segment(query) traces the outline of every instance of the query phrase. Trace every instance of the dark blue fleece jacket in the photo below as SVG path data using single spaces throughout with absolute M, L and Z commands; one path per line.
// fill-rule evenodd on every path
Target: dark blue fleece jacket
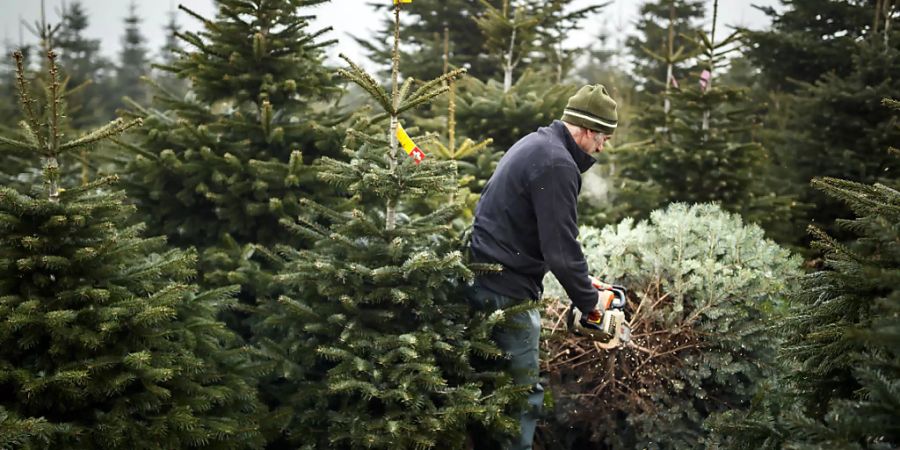
M 588 278 L 589 272 L 578 237 L 576 202 L 581 186 L 581 174 L 592 166 L 594 159 L 580 148 L 562 122 L 556 120 L 549 126 L 543 127 L 519 140 L 504 155 L 486 186 L 476 207 L 471 239 L 471 251 L 474 262 L 500 263 L 503 268 L 502 272 L 479 276 L 475 283 L 498 294 L 518 299 L 539 299 L 543 291 L 542 279 L 549 270 L 556 276 L 577 308 L 586 313 L 594 309 L 598 297 Z

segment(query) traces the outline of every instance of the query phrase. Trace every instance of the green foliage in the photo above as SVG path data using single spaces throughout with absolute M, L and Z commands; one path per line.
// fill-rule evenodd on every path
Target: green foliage
M 403 76 L 421 80 L 430 79 L 443 73 L 443 60 L 444 30 L 447 29 L 452 37 L 450 44 L 449 66 L 456 68 L 467 68 L 469 75 L 481 79 L 495 78 L 501 72 L 501 68 L 485 54 L 483 49 L 484 41 L 473 18 L 474 14 L 481 8 L 480 0 L 418 0 L 404 6 L 405 16 L 410 20 L 400 27 L 404 45 L 400 52 L 404 65 L 401 69 Z M 393 21 L 385 17 L 375 39 L 355 38 L 356 42 L 366 50 L 368 58 L 380 67 L 388 70 L 391 66 L 392 49 L 390 44 L 394 33 Z M 391 6 L 385 2 L 370 2 L 369 5 L 379 11 L 387 10 Z
M 125 28 L 115 80 L 116 94 L 120 97 L 114 100 L 114 104 L 119 105 L 122 97 L 127 97 L 144 104 L 148 98 L 147 86 L 140 79 L 149 73 L 148 51 L 145 46 L 145 39 L 142 35 L 139 27 L 141 20 L 138 15 L 137 6 L 133 0 L 129 7 L 129 13 L 124 20 Z
M 156 81 L 162 89 L 175 97 L 183 97 L 188 89 L 188 81 L 180 78 L 174 73 L 176 69 L 171 65 L 186 54 L 176 34 L 181 30 L 174 11 L 169 13 L 169 19 L 164 27 L 166 38 L 164 45 L 160 50 L 160 55 L 161 61 L 153 67 L 161 69 L 154 74 Z
M 649 220 L 636 223 L 629 219 L 601 230 L 591 228 L 583 229 L 582 243 L 589 266 L 596 269 L 603 280 L 627 286 L 633 292 L 625 311 L 633 331 L 634 345 L 611 351 L 600 350 L 587 340 L 554 335 L 547 341 L 544 368 L 549 371 L 555 406 L 555 427 L 576 427 L 571 433 L 614 448 L 700 448 L 708 441 L 702 422 L 708 415 L 718 411 L 747 409 L 757 389 L 757 383 L 767 377 L 774 362 L 775 337 L 769 331 L 772 314 L 781 302 L 781 293 L 798 274 L 799 261 L 764 236 L 762 230 L 713 205 L 675 205 L 654 212 Z M 545 324 L 552 330 L 568 305 L 556 299 L 548 307 Z M 552 277 L 546 284 L 546 294 L 560 299 L 566 294 Z
M 779 9 L 763 8 L 774 22 L 771 30 L 746 32 L 750 46 L 745 53 L 760 75 L 755 81 L 755 102 L 765 110 L 758 137 L 771 152 L 772 161 L 779 167 L 777 177 L 785 193 L 795 198 L 802 207 L 784 215 L 783 223 L 791 225 L 786 242 L 806 247 L 805 223 L 814 222 L 839 239 L 845 237 L 843 231 L 831 226 L 837 219 L 851 214 L 846 205 L 810 187 L 810 180 L 821 175 L 870 184 L 893 175 L 900 167 L 884 151 L 886 146 L 900 139 L 889 115 L 879 104 L 881 98 L 895 95 L 899 88 L 896 74 L 900 69 L 900 34 L 896 26 L 886 27 L 890 21 L 896 23 L 899 12 L 895 5 L 891 13 L 879 12 L 879 7 L 889 8 L 890 3 L 853 0 L 812 1 L 794 0 Z
M 4 149 L 17 148 L 19 152 L 43 160 L 43 183 L 27 193 L 0 186 L 0 444 L 4 448 L 107 449 L 202 448 L 261 448 L 262 442 L 255 416 L 260 408 L 253 385 L 253 370 L 244 350 L 234 347 L 237 337 L 214 318 L 217 311 L 230 304 L 237 287 L 202 292 L 189 283 L 196 255 L 166 248 L 164 238 L 143 238 L 141 225 L 127 226 L 135 208 L 125 205 L 124 194 L 107 190 L 115 176 L 67 190 L 60 185 L 60 155 L 75 152 L 121 133 L 140 122 L 117 121 L 69 141 L 61 134 L 64 107 L 55 54 L 49 53 L 48 88 L 43 102 L 36 101 L 25 80 L 21 54 L 17 54 L 20 92 L 25 118 L 22 137 L 0 137 Z
M 90 23 L 89 17 L 81 1 L 77 0 L 65 5 L 57 36 L 52 41 L 53 46 L 60 55 L 59 61 L 64 75 L 68 78 L 66 84 L 71 88 L 66 98 L 72 118 L 71 127 L 76 130 L 83 130 L 104 124 L 114 118 L 113 103 L 114 89 L 106 82 L 100 82 L 103 72 L 112 69 L 112 63 L 104 58 L 100 53 L 100 39 L 90 39 L 85 33 Z M 44 31 L 38 31 L 39 36 Z
M 647 198 L 642 184 L 650 183 L 659 186 L 661 192 L 656 204 L 649 204 L 652 209 L 674 201 L 693 203 L 718 201 L 728 210 L 741 213 L 752 220 L 754 211 L 761 209 L 763 214 L 772 214 L 771 209 L 760 208 L 754 196 L 758 190 L 775 188 L 759 182 L 768 168 L 766 150 L 758 143 L 748 140 L 747 135 L 753 126 L 752 112 L 742 109 L 746 91 L 724 86 L 716 86 L 705 92 L 697 87 L 686 87 L 672 94 L 672 110 L 669 115 L 670 128 L 660 130 L 652 142 L 632 146 L 616 152 L 612 157 L 617 166 L 619 176 L 639 183 L 635 193 L 621 189 L 614 201 L 615 206 L 643 218 L 648 211 L 639 209 L 639 202 Z M 662 114 L 661 108 L 654 107 L 650 111 Z M 704 129 L 705 116 L 709 127 Z
M 455 68 L 466 68 L 471 77 L 481 80 L 503 80 L 507 72 L 511 78 L 521 76 L 520 72 L 512 72 L 517 67 L 527 67 L 555 74 L 554 78 L 558 83 L 573 67 L 575 58 L 581 53 L 578 49 L 563 48 L 563 41 L 590 15 L 600 10 L 605 5 L 595 4 L 573 8 L 574 0 L 558 0 L 546 1 L 530 0 L 510 3 L 510 0 L 417 0 L 407 5 L 410 19 L 400 26 L 404 38 L 401 56 L 405 63 L 401 73 L 405 76 L 420 79 L 430 79 L 443 72 L 444 36 L 445 30 L 450 32 L 448 65 Z M 368 53 L 369 58 L 382 67 L 390 67 L 391 59 L 390 39 L 393 35 L 392 22 L 386 19 L 374 40 L 355 39 Z M 377 10 L 388 8 L 388 4 L 372 2 L 368 4 Z M 507 58 L 511 48 L 513 53 Z
M 330 42 L 318 42 L 319 33 L 309 30 L 311 17 L 298 14 L 300 7 L 318 2 L 271 0 L 252 4 L 236 0 L 219 1 L 216 20 L 202 18 L 185 7 L 180 8 L 203 22 L 203 31 L 176 34 L 191 50 L 175 50 L 179 56 L 163 67 L 192 82 L 190 94 L 183 96 L 165 90 L 165 85 L 157 85 L 155 109 L 133 104 L 132 114 L 146 119 L 137 145 L 122 144 L 135 156 L 127 166 L 129 193 L 147 220 L 149 232 L 166 235 L 177 246 L 195 246 L 201 250 L 201 271 L 205 284 L 216 286 L 240 282 L 247 302 L 270 287 L 249 283 L 242 272 L 259 270 L 246 256 L 253 250 L 233 252 L 231 241 L 242 247 L 255 243 L 270 245 L 290 239 L 277 223 L 281 218 L 301 213 L 299 199 L 319 195 L 323 190 L 308 164 L 322 155 L 337 155 L 340 142 L 335 127 L 342 119 L 323 103 L 336 85 L 322 63 L 322 48 Z
M 588 15 L 597 11 L 605 5 L 592 5 L 573 11 L 567 11 L 573 0 L 536 1 L 532 0 L 512 3 L 508 0 L 503 0 L 498 7 L 485 0 L 480 0 L 483 10 L 474 18 L 484 38 L 484 50 L 495 63 L 502 68 L 504 92 L 510 89 L 516 74 L 516 68 L 521 64 L 536 70 L 542 70 L 555 74 L 554 80 L 558 83 L 567 75 L 576 56 L 581 52 L 576 49 L 563 49 L 562 45 L 570 33 L 579 29 L 579 22 Z
M 485 82 L 472 78 L 467 78 L 460 82 L 459 102 L 457 112 L 459 127 L 464 134 L 474 139 L 492 138 L 496 148 L 506 150 L 526 134 L 546 125 L 561 116 L 569 97 L 574 94 L 578 86 L 566 84 L 555 84 L 544 74 L 527 71 L 512 86 L 510 90 L 505 92 L 502 83 L 492 80 Z
M 838 77 L 843 77 L 853 72 L 851 55 L 856 53 L 859 41 L 870 33 L 875 9 L 870 1 L 860 0 L 790 0 L 782 8 L 768 7 L 759 8 L 772 20 L 771 28 L 759 31 L 745 30 L 751 46 L 746 53 L 760 70 L 767 89 L 794 91 L 797 87 L 796 81 L 813 83 L 825 74 L 832 73 Z
M 828 226 L 838 218 L 850 215 L 847 205 L 808 187 L 811 179 L 824 176 L 841 178 L 866 184 L 896 178 L 900 163 L 885 150 L 900 141 L 900 128 L 896 127 L 897 118 L 881 106 L 881 98 L 895 95 L 900 89 L 900 79 L 893 74 L 900 73 L 900 33 L 889 47 L 885 48 L 882 40 L 877 37 L 857 43 L 852 53 L 849 75 L 840 76 L 833 72 L 825 74 L 815 82 L 800 86 L 794 98 L 788 126 L 794 131 L 783 147 L 777 149 L 794 171 L 792 181 L 798 187 L 800 200 L 817 205 L 809 214 L 809 221 Z M 828 228 L 829 232 L 842 234 L 838 229 Z
M 546 1 L 532 0 L 531 3 L 542 8 L 541 20 L 538 26 L 537 41 L 535 45 L 538 55 L 528 67 L 535 68 L 541 68 L 556 75 L 555 80 L 558 84 L 568 77 L 575 69 L 577 58 L 589 53 L 582 48 L 565 47 L 564 43 L 572 34 L 580 32 L 584 27 L 584 23 L 591 23 L 588 19 L 600 13 L 611 2 L 593 3 L 588 4 L 573 0 L 560 0 Z M 579 4 L 579 8 L 572 9 L 575 4 Z M 588 81 L 593 84 L 597 81 Z
M 268 303 L 256 333 L 261 349 L 272 357 L 285 405 L 276 412 L 283 435 L 278 444 L 288 447 L 352 449 L 464 448 L 469 427 L 476 425 L 493 432 L 513 432 L 519 424 L 507 412 L 521 399 L 522 387 L 512 386 L 509 377 L 480 367 L 479 362 L 501 356 L 491 339 L 491 331 L 506 319 L 503 310 L 486 315 L 470 312 L 461 289 L 474 278 L 473 270 L 465 262 L 451 222 L 459 213 L 460 203 L 445 200 L 458 189 L 455 162 L 429 157 L 418 165 L 400 149 L 394 137 L 404 105 L 428 102 L 449 88 L 441 83 L 459 75 L 458 71 L 424 84 L 418 91 L 411 91 L 410 84 L 396 85 L 399 61 L 394 66 L 391 88 L 383 88 L 372 77 L 348 60 L 350 67 L 339 72 L 366 90 L 390 119 L 390 124 L 362 119 L 348 132 L 345 146 L 349 161 L 322 158 L 318 176 L 350 199 L 350 211 L 336 210 L 309 200 L 303 202 L 305 215 L 282 222 L 291 232 L 316 243 L 307 250 L 281 245 L 270 251 L 259 249 L 280 267 L 274 281 L 288 287 L 284 295 Z M 423 204 L 444 204 L 423 215 L 410 209 Z M 398 27 L 400 5 L 395 7 L 395 20 Z
M 649 210 L 674 202 L 700 203 L 717 201 L 728 211 L 740 213 L 746 220 L 759 224 L 767 229 L 782 229 L 781 225 L 799 211 L 797 201 L 785 190 L 777 177 L 769 152 L 755 138 L 757 116 L 748 101 L 748 89 L 724 84 L 716 77 L 729 65 L 725 57 L 738 49 L 740 34 L 734 33 L 719 41 L 699 32 L 695 38 L 688 37 L 700 58 L 700 65 L 708 75 L 708 81 L 695 84 L 683 80 L 679 89 L 667 89 L 663 94 L 663 102 L 652 103 L 637 119 L 651 139 L 647 142 L 635 143 L 610 157 L 618 171 L 613 177 L 625 179 L 613 195 L 611 203 L 615 205 L 607 216 L 645 217 Z M 790 237 L 778 236 L 779 240 L 790 241 Z M 714 6 L 714 18 L 718 10 L 717 2 Z
M 515 68 L 534 50 L 538 33 L 538 27 L 544 13 L 537 5 L 521 2 L 511 6 L 509 0 L 502 0 L 500 6 L 496 7 L 486 0 L 480 0 L 484 11 L 474 19 L 484 38 L 484 49 L 497 65 L 503 69 L 504 81 L 504 91 L 508 90 L 511 85 Z
M 697 0 L 658 0 L 654 2 L 644 2 L 638 14 L 637 35 L 629 37 L 626 44 L 635 60 L 634 72 L 641 81 L 641 86 L 648 95 L 645 101 L 654 101 L 653 97 L 664 90 L 667 80 L 667 63 L 671 59 L 675 66 L 672 74 L 680 81 L 687 79 L 687 71 L 690 67 L 690 46 L 684 36 L 695 36 L 700 29 L 698 22 L 704 17 L 704 2 Z M 669 31 L 670 21 L 672 25 L 671 41 Z
M 900 446 L 900 430 L 897 419 L 900 415 L 900 340 L 897 333 L 900 310 L 900 294 L 896 287 L 900 272 L 900 184 L 895 176 L 888 184 L 864 184 L 832 178 L 817 178 L 813 186 L 850 206 L 856 218 L 838 220 L 837 227 L 856 236 L 853 241 L 842 243 L 816 227 L 810 227 L 814 247 L 825 255 L 824 269 L 804 276 L 791 296 L 791 309 L 779 328 L 785 339 L 780 354 L 782 363 L 779 383 L 766 393 L 749 413 L 727 413 L 711 424 L 726 448 L 748 448 L 748 442 L 765 443 L 765 448 L 815 448 L 888 449 Z M 900 103 L 887 101 L 896 110 L 900 110 Z

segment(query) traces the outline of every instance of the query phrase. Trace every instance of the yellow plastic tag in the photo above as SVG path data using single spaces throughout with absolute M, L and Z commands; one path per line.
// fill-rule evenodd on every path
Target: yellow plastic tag
M 419 164 L 425 157 L 424 152 L 418 148 L 398 122 L 396 135 L 401 146 L 408 155 L 413 158 L 416 164 Z

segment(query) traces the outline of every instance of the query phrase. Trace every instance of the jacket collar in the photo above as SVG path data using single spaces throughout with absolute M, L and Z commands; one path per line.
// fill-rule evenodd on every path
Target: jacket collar
M 567 128 L 564 123 L 559 120 L 554 120 L 550 127 L 556 135 L 560 137 L 566 148 L 570 153 L 580 172 L 583 173 L 589 169 L 595 162 L 594 158 L 580 148 Z

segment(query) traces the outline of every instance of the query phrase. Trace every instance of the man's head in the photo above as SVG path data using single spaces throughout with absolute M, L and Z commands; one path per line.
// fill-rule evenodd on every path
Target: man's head
M 617 126 L 617 104 L 609 95 L 606 89 L 602 84 L 584 86 L 574 95 L 569 99 L 561 120 L 572 126 L 576 127 L 577 131 L 572 133 L 578 145 L 588 153 L 593 153 L 601 151 L 606 140 L 610 138 Z

